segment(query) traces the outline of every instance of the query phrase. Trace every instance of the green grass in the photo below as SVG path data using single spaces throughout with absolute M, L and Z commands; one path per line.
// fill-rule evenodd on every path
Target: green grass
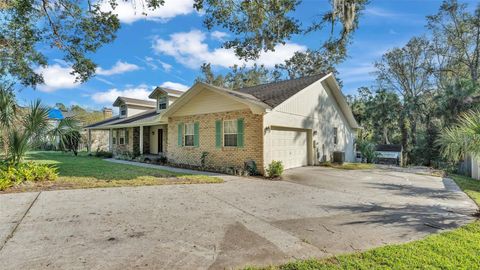
M 480 221 L 477 221 L 452 231 L 429 236 L 423 239 L 405 244 L 385 246 L 360 253 L 338 256 L 321 260 L 317 259 L 294 261 L 283 265 L 260 268 L 250 267 L 246 269 L 310 270 L 319 269 L 329 270 L 336 269 L 419 269 L 480 269 Z M 452 177 L 462 190 L 467 194 L 480 206 L 480 181 L 466 177 L 457 175 L 452 175 Z
M 136 166 L 113 163 L 105 161 L 100 158 L 92 157 L 82 154 L 75 156 L 69 153 L 55 152 L 32 152 L 28 154 L 27 160 L 46 164 L 50 164 L 58 168 L 59 176 L 58 180 L 53 182 L 45 182 L 29 183 L 11 188 L 4 192 L 16 192 L 40 190 L 82 188 L 108 187 L 131 186 L 153 185 L 176 184 L 217 183 L 223 182 L 223 180 L 217 177 L 202 175 L 193 175 L 177 173 L 163 170 Z
M 322 163 L 321 166 L 329 167 L 338 169 L 351 170 L 358 170 L 371 169 L 375 168 L 375 165 L 374 164 L 366 163 L 346 163 L 340 164 L 336 163 L 324 162 L 326 163 Z

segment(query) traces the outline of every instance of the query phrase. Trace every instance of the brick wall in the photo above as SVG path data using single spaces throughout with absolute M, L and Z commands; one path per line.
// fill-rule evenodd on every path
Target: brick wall
M 128 129 L 128 135 L 129 137 L 128 144 L 120 145 L 119 142 L 119 138 L 118 136 L 116 140 L 116 144 L 113 145 L 113 153 L 114 155 L 121 154 L 127 151 L 131 153 L 133 153 L 134 148 L 133 147 L 133 128 L 126 128 L 127 131 Z M 114 129 L 113 130 L 114 134 L 117 130 L 117 129 Z M 120 129 L 118 129 L 118 130 L 122 130 Z
M 224 168 L 233 166 L 238 167 L 243 167 L 246 160 L 254 160 L 261 173 L 263 173 L 263 116 L 252 114 L 249 110 L 241 111 L 227 112 L 188 116 L 176 117 L 170 117 L 168 124 L 168 133 L 167 156 L 170 162 L 182 164 L 196 165 L 197 166 L 201 165 L 200 158 L 203 152 L 208 152 L 209 154 L 206 160 L 206 165 L 210 167 Z M 244 118 L 244 145 L 242 148 L 232 147 L 224 147 L 216 148 L 215 123 L 216 120 L 222 120 L 237 119 Z M 178 146 L 178 123 L 184 123 L 195 122 L 199 122 L 199 147 L 184 147 Z

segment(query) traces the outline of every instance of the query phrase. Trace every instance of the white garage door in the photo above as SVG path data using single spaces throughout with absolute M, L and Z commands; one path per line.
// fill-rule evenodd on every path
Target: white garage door
M 278 160 L 282 161 L 285 169 L 299 167 L 308 165 L 307 150 L 307 135 L 305 131 L 283 130 L 272 130 L 271 142 L 272 156 L 272 160 Z

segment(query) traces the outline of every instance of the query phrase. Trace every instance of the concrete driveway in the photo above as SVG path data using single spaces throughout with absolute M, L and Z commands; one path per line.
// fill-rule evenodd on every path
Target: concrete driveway
M 213 269 L 236 268 L 248 265 L 261 265 L 276 264 L 299 258 L 320 257 L 366 249 L 387 244 L 415 240 L 431 233 L 455 228 L 472 220 L 471 216 L 478 208 L 451 180 L 428 176 L 379 170 L 361 171 L 347 171 L 316 167 L 307 167 L 287 171 L 283 182 L 225 176 L 226 182 L 222 184 L 163 186 L 57 191 L 0 195 L 0 269 Z

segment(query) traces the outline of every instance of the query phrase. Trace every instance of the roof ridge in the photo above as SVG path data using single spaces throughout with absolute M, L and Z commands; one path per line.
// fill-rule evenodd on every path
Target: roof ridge
M 317 74 L 309 75 L 305 76 L 291 79 L 287 79 L 278 81 L 274 81 L 266 83 L 263 83 L 251 86 L 238 88 L 233 89 L 231 90 L 239 91 L 239 90 L 251 88 L 256 87 L 265 86 L 269 85 L 282 83 L 287 82 L 292 82 L 298 80 L 302 80 L 317 76 L 321 76 L 323 77 L 327 75 L 329 73 L 315 73 Z

